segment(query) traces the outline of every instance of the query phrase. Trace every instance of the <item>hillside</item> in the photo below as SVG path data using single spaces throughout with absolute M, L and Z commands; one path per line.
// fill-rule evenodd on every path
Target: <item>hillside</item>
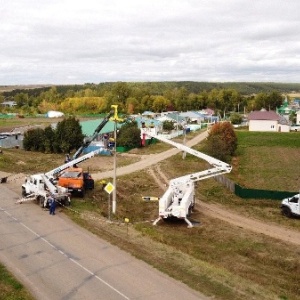
M 243 95 L 247 95 L 256 94 L 260 92 L 267 92 L 278 91 L 281 93 L 287 93 L 300 92 L 300 83 L 286 83 L 264 82 L 205 82 L 183 81 L 179 81 L 175 82 L 127 82 L 128 88 L 146 90 L 152 95 L 163 94 L 164 91 L 168 90 L 184 88 L 190 93 L 199 93 L 203 91 L 210 91 L 215 88 L 218 89 L 235 89 Z M 53 85 L 32 85 L 28 86 L 0 86 L 0 93 L 2 92 L 5 97 L 17 95 L 17 93 L 26 92 L 29 96 L 33 95 L 36 96 L 39 92 L 49 90 Z M 68 91 L 80 91 L 89 88 L 99 90 L 111 90 L 112 86 L 117 83 L 111 82 L 106 82 L 104 83 L 90 83 L 79 85 L 56 85 L 57 91 L 62 94 L 66 93 Z

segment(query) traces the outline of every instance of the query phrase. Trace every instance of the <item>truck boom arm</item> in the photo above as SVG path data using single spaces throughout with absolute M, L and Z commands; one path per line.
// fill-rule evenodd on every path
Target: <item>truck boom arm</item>
M 81 154 L 85 148 L 86 148 L 90 145 L 92 141 L 96 139 L 96 138 L 100 132 L 110 119 L 111 116 L 114 115 L 115 111 L 113 110 L 109 112 L 102 121 L 97 127 L 94 132 L 92 136 L 84 138 L 83 144 L 81 146 L 75 153 L 72 158 L 74 160 L 78 158 Z
M 96 155 L 101 153 L 102 152 L 106 151 L 105 149 L 101 148 L 98 149 L 93 151 L 92 151 L 71 161 L 64 164 L 44 174 L 49 178 L 53 178 L 56 177 L 59 173 L 76 164 L 78 164 L 86 160 L 91 158 Z
M 182 144 L 173 141 L 158 135 L 153 134 L 146 132 L 144 133 L 158 140 L 162 141 L 175 147 L 183 151 L 193 155 L 206 161 L 221 171 L 221 170 L 225 171 L 221 173 L 227 173 L 231 172 L 232 167 L 228 164 L 208 155 L 198 151 L 190 148 Z M 191 175 L 186 175 L 188 176 L 192 176 L 193 174 Z

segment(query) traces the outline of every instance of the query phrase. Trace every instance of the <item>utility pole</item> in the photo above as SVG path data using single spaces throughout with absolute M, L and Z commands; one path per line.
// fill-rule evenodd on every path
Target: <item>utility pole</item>
M 184 124 L 183 127 L 183 137 L 184 135 L 183 140 L 183 145 L 187 144 L 186 143 L 186 133 L 187 125 Z M 186 154 L 185 150 L 182 154 L 182 158 L 185 159 L 186 158 Z
M 117 186 L 116 173 L 117 165 L 116 158 L 116 154 L 117 134 L 117 120 L 115 120 L 114 125 L 114 153 L 113 168 L 114 166 L 113 181 L 114 188 L 113 192 L 112 209 L 113 214 L 117 213 L 116 212 L 116 194 Z

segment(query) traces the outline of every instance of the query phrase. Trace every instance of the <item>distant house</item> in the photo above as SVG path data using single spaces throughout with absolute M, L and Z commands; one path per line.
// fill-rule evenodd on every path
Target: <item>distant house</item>
M 17 106 L 17 103 L 14 101 L 5 101 L 1 103 L 2 106 L 7 107 L 12 107 Z
M 155 118 L 161 114 L 158 114 L 151 111 L 144 111 L 142 114 L 143 117 L 151 118 Z
M 191 111 L 187 111 L 189 112 L 184 112 L 180 113 L 180 116 L 191 122 L 198 123 L 196 124 L 201 124 L 202 121 L 204 121 L 204 116 L 197 112 Z
M 205 109 L 201 109 L 203 110 L 199 111 L 200 114 L 205 115 L 210 115 L 211 116 L 215 114 L 215 111 L 213 109 L 207 108 Z
M 275 132 L 289 132 L 289 126 L 284 118 L 282 118 L 274 111 L 267 111 L 264 109 L 260 110 L 262 111 L 255 111 L 251 112 L 248 116 L 249 126 L 249 131 Z

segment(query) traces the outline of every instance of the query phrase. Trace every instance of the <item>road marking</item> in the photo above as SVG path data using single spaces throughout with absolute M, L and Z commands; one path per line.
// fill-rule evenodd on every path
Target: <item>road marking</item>
M 12 216 L 9 212 L 4 209 L 0 207 L 0 211 L 2 211 L 6 213 L 10 218 L 17 222 L 37 237 L 42 240 L 51 247 L 67 258 L 73 263 L 94 277 L 99 281 L 101 282 L 117 293 L 125 299 L 130 300 L 130 298 L 125 295 L 107 282 L 91 271 L 75 260 L 69 256 L 46 239 L 37 233 L 22 222 L 20 221 L 16 218 Z

